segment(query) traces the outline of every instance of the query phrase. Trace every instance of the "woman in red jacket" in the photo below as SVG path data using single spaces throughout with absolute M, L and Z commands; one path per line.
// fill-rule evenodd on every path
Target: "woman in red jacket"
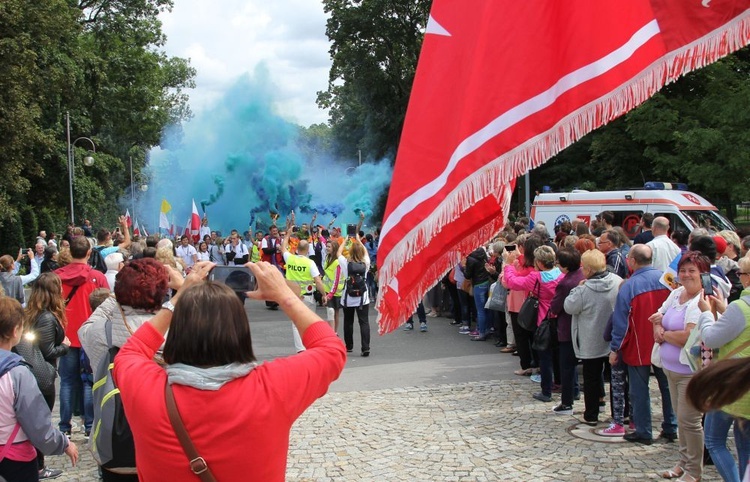
M 170 286 L 178 290 L 175 296 L 123 346 L 115 361 L 114 374 L 135 440 L 137 469 L 140 480 L 179 481 L 200 480 L 196 474 L 206 465 L 216 480 L 284 481 L 290 428 L 307 407 L 324 394 L 343 369 L 346 359 L 345 348 L 330 326 L 311 311 L 287 284 L 279 270 L 267 262 L 246 264 L 257 280 L 258 290 L 246 294 L 251 299 L 276 301 L 298 329 L 307 350 L 298 354 L 257 365 L 253 354 L 248 318 L 237 295 L 225 285 L 203 281 L 214 263 L 198 262 L 185 280 L 173 271 L 170 276 Z M 191 465 L 168 415 L 165 391 L 167 382 L 173 392 L 180 419 L 200 458 Z M 166 370 L 151 360 L 168 330 L 164 353 Z

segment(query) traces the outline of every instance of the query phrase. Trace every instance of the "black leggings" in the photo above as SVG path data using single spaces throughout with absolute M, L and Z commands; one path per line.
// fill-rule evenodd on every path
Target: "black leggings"
M 49 408 L 51 412 L 54 406 L 56 396 L 55 395 L 54 387 L 51 392 L 47 393 L 42 393 L 43 397 Z M 36 458 L 38 469 L 41 470 L 45 467 L 44 456 L 42 452 L 37 449 L 36 448 L 37 456 Z
M 520 360 L 521 369 L 525 370 L 531 368 L 534 354 L 531 347 L 533 340 L 533 333 L 521 327 L 518 323 L 518 313 L 510 312 L 512 327 L 516 342 L 516 347 Z
M 344 317 L 344 339 L 347 350 L 353 350 L 353 328 L 355 313 L 356 312 L 359 324 L 361 337 L 361 352 L 370 352 L 370 329 L 368 316 L 369 312 L 369 304 L 365 304 L 360 307 L 343 307 Z
M 39 482 L 39 474 L 36 460 L 25 462 L 16 461 L 6 458 L 0 462 L 0 480 L 16 482 Z

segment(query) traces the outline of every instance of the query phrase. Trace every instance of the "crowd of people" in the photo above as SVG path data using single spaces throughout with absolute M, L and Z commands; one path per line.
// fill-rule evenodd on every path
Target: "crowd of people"
M 632 241 L 620 227 L 612 226 L 612 212 L 602 212 L 590 226 L 580 219 L 559 224 L 551 234 L 543 224 L 532 225 L 526 217 L 510 224 L 488 244 L 473 251 L 433 289 L 428 292 L 418 310 L 421 318 L 444 315 L 473 341 L 494 340 L 502 352 L 518 356 L 519 367 L 514 374 L 528 377 L 541 387 L 530 396 L 541 402 L 552 402 L 555 392 L 561 395 L 551 414 L 574 415 L 574 403 L 583 395 L 582 421 L 602 437 L 621 437 L 632 443 L 653 444 L 650 380 L 654 376 L 661 394 L 663 419 L 658 437 L 679 444 L 679 459 L 660 476 L 690 482 L 702 479 L 705 447 L 723 480 L 738 482 L 747 468 L 750 454 L 750 394 L 723 408 L 705 411 L 693 404 L 686 392 L 694 373 L 710 363 L 732 358 L 750 358 L 750 255 L 750 235 L 741 239 L 734 231 L 711 232 L 698 228 L 689 233 L 670 229 L 668 218 L 644 213 L 639 234 Z M 727 434 L 733 425 L 739 464 L 727 449 Z M 609 400 L 609 415 L 601 419 Z M 405 330 L 413 329 L 408 319 Z M 578 368 L 583 369 L 579 384 Z
M 282 480 L 290 425 L 337 378 L 355 347 L 354 320 L 359 325 L 361 357 L 371 356 L 369 309 L 377 294 L 377 232 L 365 234 L 360 225 L 322 226 L 312 220 L 298 225 L 293 212 L 284 224 L 264 231 L 232 231 L 226 236 L 210 228 L 205 217 L 198 235 L 132 237 L 124 216 L 115 230 L 70 227 L 59 240 L 41 231 L 33 250 L 0 257 L 0 406 L 0 441 L 5 440 L 0 475 L 9 480 L 34 480 L 58 477 L 62 471 L 45 466 L 44 455 L 66 453 L 75 464 L 78 450 L 69 438 L 79 415 L 83 434 L 89 438 L 104 480 L 151 480 L 169 473 L 178 481 L 191 472 L 209 472 L 221 480 L 236 474 L 238 458 L 261 480 Z M 473 342 L 493 340 L 502 353 L 519 356 L 516 374 L 540 385 L 532 399 L 547 404 L 560 394 L 551 414 L 574 415 L 574 404 L 583 397 L 582 422 L 596 428 L 596 434 L 648 445 L 653 442 L 649 378 L 653 375 L 661 393 L 663 417 L 659 437 L 679 444 L 679 460 L 659 475 L 684 481 L 701 480 L 705 446 L 724 481 L 739 481 L 750 455 L 750 396 L 719 408 L 706 399 L 698 404 L 688 388 L 697 370 L 724 360 L 750 357 L 750 240 L 730 231 L 671 231 L 668 218 L 643 215 L 641 232 L 632 242 L 621 228 L 613 226 L 611 213 L 603 212 L 591 226 L 580 220 L 560 224 L 553 231 L 524 217 L 512 222 L 488 244 L 471 252 L 427 294 L 416 310 L 420 331 L 428 332 L 428 317 L 444 316 Z M 296 355 L 257 365 L 253 354 L 248 320 L 243 304 L 245 299 L 264 300 L 269 310 L 282 310 L 292 321 L 292 341 Z M 257 291 L 238 292 L 223 284 L 204 281 L 215 266 L 245 267 L 257 282 Z M 233 420 L 217 421 L 210 416 L 223 403 L 236 414 L 238 397 L 250 401 Z M 727 436 L 733 425 L 739 464 L 727 448 Z M 146 455 L 166 445 L 175 449 L 157 462 Z M 59 402 L 60 422 L 55 428 L 50 419 L 55 402 Z M 325 307 L 325 322 L 316 316 L 316 307 Z M 403 329 L 414 330 L 414 319 L 409 318 Z M 61 392 L 54 393 L 57 373 Z
M 0 258 L 0 437 L 0 477 L 18 482 L 60 477 L 62 470 L 45 466 L 44 455 L 67 453 L 75 465 L 79 450 L 70 438 L 76 416 L 82 417 L 79 426 L 100 467 L 101 478 L 108 480 L 152 480 L 169 472 L 173 480 L 188 480 L 188 474 L 203 472 L 186 446 L 179 426 L 184 423 L 216 480 L 233 480 L 238 473 L 237 459 L 253 474 L 246 480 L 283 480 L 290 426 L 309 404 L 324 394 L 343 369 L 345 350 L 353 351 L 352 330 L 355 312 L 359 312 L 363 356 L 369 356 L 368 298 L 373 287 L 371 259 L 365 246 L 368 242 L 357 226 L 354 234 L 342 239 L 339 227 L 305 224 L 296 228 L 293 213 L 284 229 L 273 225 L 268 234 L 232 231 L 224 238 L 203 222 L 204 238 L 131 237 L 126 218 L 120 217 L 118 229 L 93 232 L 90 224 L 69 228 L 58 243 L 41 232 L 34 249 Z M 246 298 L 265 300 L 269 309 L 282 310 L 292 322 L 297 355 L 257 365 L 252 350 L 249 321 L 243 304 Z M 205 281 L 217 265 L 237 266 L 256 281 L 256 290 L 239 292 L 226 284 Z M 220 428 L 206 405 L 236 407 L 237 398 L 254 401 Z M 177 403 L 179 421 L 151 419 L 143 415 Z M 171 460 L 147 456 L 166 444 L 175 447 Z M 346 347 L 334 332 L 342 306 Z M 327 305 L 328 322 L 318 319 L 315 304 Z M 51 413 L 57 401 L 61 418 L 57 427 L 52 426 Z M 347 290 L 350 279 L 364 283 Z M 55 393 L 55 380 L 59 373 L 60 393 Z M 253 458 L 246 453 L 252 445 Z

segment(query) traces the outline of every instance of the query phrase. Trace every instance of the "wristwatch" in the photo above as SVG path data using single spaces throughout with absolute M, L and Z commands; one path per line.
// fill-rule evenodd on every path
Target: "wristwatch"
M 166 301 L 160 306 L 164 309 L 166 309 L 173 313 L 174 313 L 174 305 L 170 302 L 172 301 Z

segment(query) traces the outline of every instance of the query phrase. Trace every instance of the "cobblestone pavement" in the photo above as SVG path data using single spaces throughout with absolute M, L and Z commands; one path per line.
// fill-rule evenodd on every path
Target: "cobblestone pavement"
M 672 467 L 678 458 L 677 445 L 659 440 L 650 446 L 622 442 L 612 443 L 587 441 L 570 435 L 567 429 L 579 424 L 577 417 L 582 417 L 582 402 L 578 402 L 574 416 L 559 416 L 551 413 L 554 404 L 537 402 L 529 396 L 538 386 L 526 378 L 509 381 L 494 381 L 361 392 L 332 393 L 320 400 L 299 419 L 292 432 L 287 474 L 289 481 L 377 481 L 381 480 L 414 481 L 614 481 L 660 479 L 657 471 Z M 656 436 L 661 419 L 658 391 L 653 381 L 654 423 Z M 713 467 L 707 467 L 703 480 L 720 480 Z
M 330 393 L 315 403 L 296 423 L 291 434 L 287 476 L 288 481 L 556 481 L 622 481 L 660 479 L 656 471 L 671 467 L 678 457 L 676 444 L 658 440 L 650 446 L 626 443 L 594 442 L 575 437 L 568 432 L 582 414 L 582 402 L 577 402 L 574 416 L 558 416 L 551 413 L 554 403 L 539 403 L 529 396 L 538 386 L 525 377 L 517 379 L 355 392 Z M 59 481 L 97 481 L 96 467 L 90 454 L 85 448 L 83 434 L 75 430 L 72 437 L 82 451 L 78 467 L 73 469 L 65 456 L 48 457 L 48 466 L 65 470 Z M 658 390 L 652 379 L 655 435 L 661 420 Z M 708 466 L 703 480 L 720 480 L 714 468 Z

